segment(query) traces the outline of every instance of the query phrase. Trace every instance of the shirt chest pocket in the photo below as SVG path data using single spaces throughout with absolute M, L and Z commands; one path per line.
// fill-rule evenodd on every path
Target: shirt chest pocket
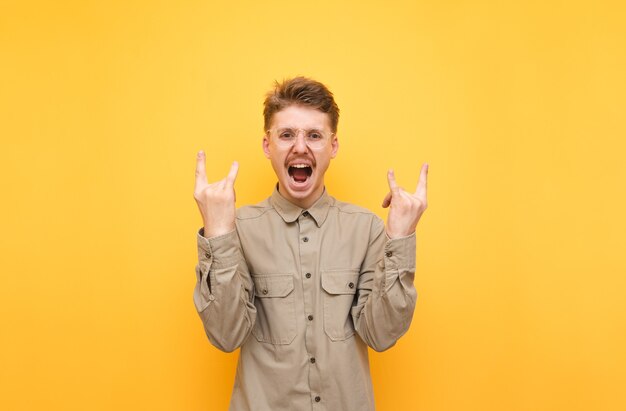
M 255 337 L 259 342 L 263 342 L 275 344 L 289 344 L 294 340 L 296 333 L 296 324 L 294 290 L 294 282 L 292 274 L 284 274 L 279 275 L 252 275 L 255 291 L 255 304 L 257 311 L 255 325 L 252 332 Z
M 324 330 L 328 337 L 333 341 L 345 340 L 354 334 L 354 326 L 351 314 L 351 309 L 355 301 L 359 273 L 355 271 L 345 271 L 322 271 L 321 275 L 323 292 L 324 318 Z

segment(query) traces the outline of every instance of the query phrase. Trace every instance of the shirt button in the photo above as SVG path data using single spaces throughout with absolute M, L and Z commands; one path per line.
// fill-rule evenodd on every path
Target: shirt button
M 314 398 L 315 402 L 319 402 L 321 401 L 321 397 L 319 396 L 317 396 Z
M 307 279 L 310 278 L 311 278 L 311 273 L 306 273 L 305 275 Z
M 206 252 L 205 255 L 206 258 L 210 258 L 211 256 L 212 255 L 208 252 Z
M 354 284 L 355 283 L 351 282 L 348 284 L 348 287 L 352 289 L 353 287 L 354 289 Z
M 309 212 L 308 211 L 304 211 L 302 214 L 303 217 L 307 217 L 309 216 Z
M 317 362 L 316 361 L 316 359 L 314 358 L 310 358 L 310 362 L 313 363 Z
M 303 240 L 304 242 L 308 242 L 309 238 L 308 240 L 308 237 L 304 237 Z
M 314 315 L 308 315 L 308 317 L 307 317 L 309 321 L 312 321 L 314 317 L 312 316 Z
M 386 257 L 390 257 L 392 256 L 392 252 L 390 251 L 388 251 L 385 253 Z
M 268 290 L 267 289 L 263 289 L 262 292 L 264 294 L 268 294 Z

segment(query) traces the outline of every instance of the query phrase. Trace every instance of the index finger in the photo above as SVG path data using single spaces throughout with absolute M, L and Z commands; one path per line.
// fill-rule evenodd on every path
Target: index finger
M 196 176 L 196 183 L 206 183 L 207 181 L 205 167 L 205 154 L 202 150 L 197 153 L 197 161 L 195 174 Z
M 388 183 L 390 190 L 393 194 L 397 192 L 399 188 L 398 187 L 395 179 L 395 175 L 393 169 L 390 169 L 387 175 Z

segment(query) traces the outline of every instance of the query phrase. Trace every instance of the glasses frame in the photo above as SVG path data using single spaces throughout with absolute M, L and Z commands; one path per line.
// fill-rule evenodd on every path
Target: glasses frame
M 331 132 L 327 139 L 325 136 L 325 132 L 321 130 L 315 129 L 309 129 L 295 128 L 285 127 L 280 129 L 276 128 L 268 129 L 266 131 L 267 136 L 271 136 L 272 131 L 287 130 L 296 131 L 296 137 L 291 144 L 287 144 L 278 137 L 278 134 L 276 134 L 276 144 L 281 147 L 285 148 L 289 148 L 293 147 L 296 143 L 298 138 L 302 133 L 305 144 L 312 150 L 319 150 L 325 148 L 332 139 L 337 133 Z M 325 137 L 323 146 L 317 147 L 311 146 L 309 141 L 307 141 L 306 136 L 306 132 L 311 130 L 315 130 L 321 133 Z

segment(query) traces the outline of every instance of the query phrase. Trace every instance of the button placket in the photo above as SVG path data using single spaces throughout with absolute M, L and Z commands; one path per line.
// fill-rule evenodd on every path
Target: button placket
M 303 298 L 303 312 L 305 324 L 304 344 L 306 348 L 309 364 L 308 377 L 310 394 L 313 395 L 321 391 L 321 378 L 319 369 L 316 358 L 317 348 L 315 335 L 319 326 L 315 303 L 318 291 L 316 291 L 319 286 L 314 279 L 318 278 L 313 271 L 318 269 L 317 265 L 319 229 L 311 215 L 308 211 L 303 211 L 298 220 L 299 236 L 298 240 L 299 244 L 300 263 Z

